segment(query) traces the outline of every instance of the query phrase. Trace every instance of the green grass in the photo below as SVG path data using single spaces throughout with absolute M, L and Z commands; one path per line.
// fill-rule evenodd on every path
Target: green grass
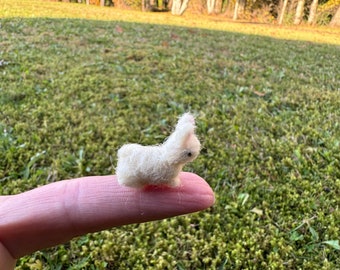
M 144 224 L 127 226 L 80 237 L 64 245 L 27 256 L 18 262 L 18 269 L 157 269 L 337 269 L 340 264 L 338 247 L 340 220 L 340 98 L 340 48 L 336 45 L 279 39 L 226 31 L 150 23 L 134 22 L 126 20 L 100 20 L 48 18 L 26 18 L 31 16 L 15 13 L 19 9 L 2 0 L 0 5 L 6 5 L 7 14 L 0 22 L 0 187 L 1 194 L 15 194 L 53 181 L 85 175 L 114 173 L 117 149 L 126 142 L 137 142 L 145 144 L 159 143 L 168 135 L 178 115 L 188 110 L 197 114 L 198 133 L 203 143 L 202 153 L 196 161 L 186 168 L 204 177 L 215 191 L 217 199 L 215 206 L 200 213 Z M 63 5 L 63 14 L 71 14 L 78 5 Z M 92 18 L 100 8 L 86 7 L 88 17 Z M 60 9 L 60 4 L 45 3 L 45 9 Z

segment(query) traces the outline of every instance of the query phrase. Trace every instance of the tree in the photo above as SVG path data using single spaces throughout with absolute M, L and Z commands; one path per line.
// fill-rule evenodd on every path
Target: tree
M 215 5 L 214 11 L 216 14 L 220 14 L 222 11 L 223 6 L 224 2 L 224 0 L 215 0 L 215 4 L 214 7 Z
M 297 25 L 301 23 L 303 14 L 304 12 L 304 8 L 305 0 L 298 0 L 298 2 L 297 6 L 294 20 L 294 24 Z
M 148 11 L 150 11 L 151 7 L 151 5 L 150 0 L 142 0 L 142 10 L 143 12 Z
M 173 15 L 182 15 L 186 9 L 188 5 L 189 0 L 173 0 L 172 7 L 171 11 Z
M 336 12 L 333 17 L 330 23 L 330 26 L 340 26 L 340 5 L 339 5 Z
M 239 2 L 239 0 L 236 0 L 234 11 L 233 20 L 237 20 L 238 16 Z
M 212 14 L 213 13 L 215 8 L 216 0 L 207 0 L 207 8 L 208 14 Z
M 313 0 L 311 5 L 310 8 L 308 20 L 308 24 L 314 24 L 317 10 L 318 4 L 318 0 Z
M 280 26 L 283 22 L 284 15 L 286 10 L 287 6 L 289 0 L 284 0 L 280 13 L 278 19 L 278 23 Z
M 245 9 L 246 1 L 247 0 L 236 0 L 235 7 L 234 11 L 233 20 L 237 20 L 238 18 L 239 13 L 241 12 L 243 13 Z
M 105 6 L 105 0 L 100 0 L 100 6 Z

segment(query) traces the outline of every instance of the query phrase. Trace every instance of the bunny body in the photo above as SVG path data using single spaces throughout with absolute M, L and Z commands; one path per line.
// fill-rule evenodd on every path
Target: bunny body
M 162 145 L 148 146 L 144 146 L 137 144 L 128 144 L 121 147 L 118 151 L 118 162 L 116 172 L 118 180 L 120 184 L 132 187 L 142 187 L 146 185 L 160 185 L 165 184 L 171 186 L 177 186 L 181 183 L 178 175 L 185 164 L 194 160 L 198 155 L 200 151 L 200 143 L 195 134 L 195 122 L 194 117 L 190 114 L 186 112 L 179 120 L 174 131 Z

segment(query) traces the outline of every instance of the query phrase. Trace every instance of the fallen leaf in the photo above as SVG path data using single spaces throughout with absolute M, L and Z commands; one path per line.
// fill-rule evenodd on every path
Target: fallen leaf
M 179 40 L 181 38 L 179 36 L 173 33 L 171 35 L 171 39 L 175 40 Z
M 337 250 L 340 250 L 339 240 L 330 240 L 326 241 L 321 242 L 325 244 L 326 244 L 332 247 Z
M 252 92 L 258 96 L 262 97 L 265 96 L 265 93 L 264 93 L 257 91 Z
M 188 32 L 192 34 L 197 34 L 197 31 L 193 29 L 188 29 Z
M 161 44 L 163 47 L 168 48 L 169 47 L 169 43 L 167 41 L 163 41 Z
M 251 210 L 250 211 L 252 212 L 258 214 L 256 215 L 262 216 L 263 214 L 263 210 L 259 209 L 255 207 Z
M 123 28 L 121 26 L 117 25 L 115 28 L 116 32 L 121 34 L 122 33 L 124 32 Z

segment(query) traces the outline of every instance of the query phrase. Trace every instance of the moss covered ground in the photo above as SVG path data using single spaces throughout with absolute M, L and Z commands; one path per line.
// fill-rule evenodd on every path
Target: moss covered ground
M 65 14 L 71 14 L 79 5 L 44 2 L 43 12 L 37 1 L 31 2 L 35 15 L 23 9 L 19 15 L 18 6 L 4 0 L 0 0 L 3 14 L 0 23 L 0 187 L 1 195 L 14 194 L 58 180 L 87 175 L 102 175 L 114 173 L 117 149 L 126 142 L 149 144 L 160 143 L 169 133 L 179 114 L 189 110 L 197 115 L 198 134 L 203 144 L 202 154 L 186 170 L 195 172 L 205 178 L 216 193 L 216 204 L 211 209 L 195 214 L 144 224 L 126 226 L 83 236 L 63 245 L 35 253 L 20 260 L 16 269 L 339 269 L 340 185 L 340 42 L 313 43 L 310 39 L 300 41 L 243 33 L 225 30 L 141 22 L 143 15 L 135 22 L 123 19 L 125 12 L 118 11 L 120 19 L 93 20 L 98 7 L 85 7 L 84 18 L 69 18 L 47 18 L 46 14 L 63 9 Z M 323 28 L 310 28 L 317 33 L 323 32 Z

